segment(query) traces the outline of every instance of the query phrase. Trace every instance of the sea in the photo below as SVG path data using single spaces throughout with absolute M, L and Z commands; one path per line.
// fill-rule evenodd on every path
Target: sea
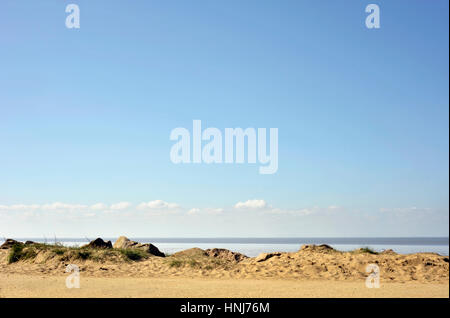
M 167 254 L 172 254 L 179 251 L 195 247 L 203 249 L 214 248 L 224 248 L 232 251 L 241 253 L 251 257 L 257 256 L 261 253 L 274 252 L 291 252 L 298 251 L 303 244 L 327 244 L 336 249 L 342 251 L 348 251 L 363 247 L 368 247 L 376 251 L 381 252 L 387 249 L 391 249 L 398 253 L 405 254 L 423 252 L 437 253 L 441 255 L 449 255 L 449 237 L 374 237 L 370 238 L 354 237 L 337 238 L 325 237 L 318 237 L 304 238 L 298 237 L 243 238 L 226 238 L 222 237 L 212 238 L 160 238 L 130 237 L 131 240 L 137 241 L 143 243 L 151 243 L 159 248 L 159 250 Z M 68 246 L 81 246 L 96 238 L 94 237 L 89 238 L 13 238 L 19 241 L 23 241 L 30 240 L 36 242 L 53 244 L 56 242 Z M 109 237 L 105 237 L 104 240 L 110 240 L 114 243 L 117 238 Z M 3 243 L 3 238 L 0 242 Z

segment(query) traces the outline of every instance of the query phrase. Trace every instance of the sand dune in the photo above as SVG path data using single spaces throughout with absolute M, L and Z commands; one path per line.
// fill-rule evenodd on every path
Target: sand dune
M 80 292 L 83 297 L 110 296 L 118 297 L 125 295 L 132 297 L 138 296 L 191 297 L 207 297 L 213 295 L 218 297 L 224 292 L 230 297 L 301 297 L 316 296 L 329 297 L 340 296 L 353 297 L 352 290 L 362 297 L 392 297 L 427 297 L 431 296 L 448 297 L 449 272 L 449 257 L 431 253 L 425 253 L 402 255 L 389 251 L 377 254 L 364 250 L 349 252 L 340 252 L 326 246 L 315 246 L 305 245 L 298 252 L 288 253 L 284 252 L 264 254 L 253 258 L 248 258 L 240 254 L 225 250 L 211 250 L 191 249 L 166 257 L 148 256 L 136 261 L 125 259 L 113 249 L 93 249 L 85 260 L 68 250 L 58 251 L 52 248 L 37 250 L 33 256 L 8 264 L 9 249 L 0 250 L 0 296 L 5 297 L 20 295 L 38 296 L 47 295 L 62 296 L 79 295 L 65 290 L 62 294 L 50 291 L 47 282 L 63 285 L 55 289 L 64 288 L 65 269 L 68 264 L 78 264 L 85 285 L 97 283 L 98 288 L 93 288 L 89 291 Z M 377 264 L 380 270 L 380 280 L 383 292 L 371 292 L 365 286 L 367 264 Z M 146 291 L 144 287 L 138 288 L 139 282 L 169 286 L 178 280 L 179 285 L 178 289 L 160 287 Z M 225 285 L 230 286 L 230 290 L 212 294 L 202 292 L 202 286 L 219 290 Z M 47 289 L 44 293 L 39 293 L 39 288 Z M 308 292 L 306 286 L 315 289 Z M 112 287 L 122 285 L 119 289 Z

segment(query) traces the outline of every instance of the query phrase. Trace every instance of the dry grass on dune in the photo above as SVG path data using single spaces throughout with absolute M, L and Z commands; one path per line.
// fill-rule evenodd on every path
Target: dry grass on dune
M 368 249 L 361 249 L 350 252 L 341 252 L 326 246 L 305 245 L 298 252 L 286 253 L 282 252 L 262 254 L 257 257 L 249 258 L 244 255 L 221 249 L 203 250 L 196 248 L 187 250 L 165 257 L 157 257 L 143 251 L 134 249 L 119 249 L 75 248 L 34 243 L 20 247 L 0 250 L 0 270 L 4 273 L 62 275 L 68 264 L 78 264 L 83 275 L 105 277 L 198 277 L 227 279 L 238 278 L 254 279 L 267 278 L 306 280 L 333 280 L 360 281 L 368 276 L 365 270 L 368 264 L 377 264 L 380 269 L 380 279 L 385 282 L 404 282 L 415 281 L 420 282 L 449 283 L 449 257 L 431 253 L 423 253 L 402 255 L 389 251 L 382 253 L 376 253 Z

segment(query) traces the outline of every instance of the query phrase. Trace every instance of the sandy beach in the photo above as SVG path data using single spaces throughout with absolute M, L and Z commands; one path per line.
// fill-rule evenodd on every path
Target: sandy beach
M 82 276 L 79 289 L 68 289 L 65 285 L 66 276 L 53 276 L 10 274 L 0 274 L 0 297 L 122 297 L 158 297 L 201 298 L 205 297 L 232 298 L 244 298 L 248 297 L 265 298 L 279 297 L 286 298 L 321 297 L 332 298 L 373 297 L 380 298 L 403 297 L 414 298 L 429 297 L 434 298 L 449 297 L 449 285 L 437 283 L 384 283 L 378 288 L 367 289 L 364 282 L 317 280 L 319 281 L 301 281 L 289 279 L 229 279 L 187 278 L 178 277 L 166 278 L 100 277 Z
M 132 254 L 143 247 L 135 242 L 135 249 L 103 248 L 71 248 L 38 244 L 22 245 L 20 254 L 16 261 L 11 261 L 12 248 L 0 250 L 0 297 L 189 297 L 449 297 L 449 268 L 448 257 L 432 253 L 398 254 L 393 251 L 378 253 L 363 249 L 350 252 L 337 251 L 328 246 L 303 245 L 297 252 L 265 253 L 253 258 L 223 249 L 202 250 L 194 248 L 163 257 L 147 254 Z M 80 272 L 80 288 L 66 288 L 66 267 L 70 264 L 78 265 Z M 380 288 L 366 288 L 367 264 L 377 265 L 379 269 Z

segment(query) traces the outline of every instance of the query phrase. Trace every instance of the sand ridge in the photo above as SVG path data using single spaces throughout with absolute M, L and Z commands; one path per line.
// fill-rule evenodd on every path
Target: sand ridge
M 191 249 L 165 257 L 152 256 L 138 261 L 125 261 L 116 255 L 102 251 L 108 256 L 100 260 L 95 259 L 75 259 L 62 255 L 55 254 L 50 251 L 39 251 L 35 257 L 8 264 L 7 259 L 9 250 L 0 250 L 0 273 L 5 274 L 35 275 L 56 276 L 65 274 L 65 269 L 68 264 L 76 264 L 80 269 L 82 275 L 86 277 L 178 278 L 247 279 L 285 279 L 306 281 L 315 280 L 340 281 L 364 281 L 367 276 L 366 268 L 369 263 L 379 265 L 381 282 L 411 282 L 449 284 L 449 262 L 448 257 L 432 253 L 398 254 L 390 251 L 383 253 L 373 254 L 362 251 L 346 252 L 341 252 L 327 247 L 306 245 L 296 252 L 267 253 L 251 258 L 233 255 L 231 251 L 207 252 L 200 249 Z

